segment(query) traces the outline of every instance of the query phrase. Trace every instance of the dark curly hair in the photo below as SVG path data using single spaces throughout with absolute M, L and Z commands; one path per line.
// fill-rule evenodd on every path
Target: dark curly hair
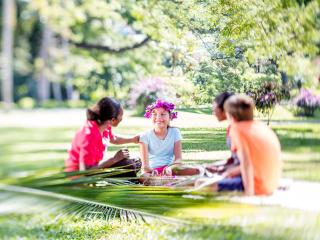
M 214 101 L 217 105 L 217 107 L 223 110 L 224 103 L 225 103 L 228 98 L 234 95 L 234 93 L 232 92 L 225 91 L 227 92 L 223 92 L 216 96 L 214 100 Z
M 121 107 L 120 103 L 116 100 L 108 97 L 105 97 L 98 101 L 94 106 L 87 109 L 87 119 L 93 121 L 94 121 L 99 125 L 103 124 L 104 122 L 108 120 L 112 120 L 113 118 L 117 118 L 118 115 Z

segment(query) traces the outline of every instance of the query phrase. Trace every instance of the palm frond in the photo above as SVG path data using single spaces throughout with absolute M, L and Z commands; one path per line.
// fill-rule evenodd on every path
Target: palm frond
M 57 217 L 64 216 L 87 218 L 96 218 L 108 220 L 116 217 L 122 220 L 131 221 L 142 221 L 146 222 L 153 218 L 162 219 L 166 222 L 184 223 L 188 223 L 191 219 L 200 222 L 208 222 L 207 217 L 209 212 L 198 212 L 197 209 L 204 207 L 214 215 L 220 205 L 234 209 L 238 208 L 235 204 L 219 199 L 213 194 L 194 192 L 186 192 L 186 186 L 195 180 L 195 177 L 178 177 L 167 186 L 147 186 L 140 184 L 136 184 L 138 178 L 133 178 L 115 177 L 123 173 L 123 169 L 105 169 L 103 170 L 88 171 L 73 173 L 56 172 L 52 171 L 38 172 L 32 176 L 32 175 L 11 179 L 5 182 L 8 185 L 1 185 L 0 189 L 17 193 L 31 196 L 41 199 L 45 198 L 50 209 L 56 209 L 53 213 L 58 213 Z M 179 213 L 193 211 L 191 215 Z M 159 181 L 156 177 L 154 180 Z M 18 195 L 16 200 L 19 201 Z
M 0 184 L 0 191 L 4 194 L 1 194 L 0 203 L 7 207 L 11 205 L 15 210 L 21 213 L 38 211 L 39 212 L 44 210 L 50 213 L 56 214 L 56 218 L 67 217 L 79 217 L 87 219 L 102 219 L 108 221 L 114 218 L 119 218 L 121 221 L 148 222 L 154 219 L 160 220 L 164 222 L 169 222 L 175 224 L 179 224 L 188 223 L 188 222 L 164 216 L 162 216 L 142 211 L 120 207 L 113 205 L 66 195 L 42 190 L 18 186 Z

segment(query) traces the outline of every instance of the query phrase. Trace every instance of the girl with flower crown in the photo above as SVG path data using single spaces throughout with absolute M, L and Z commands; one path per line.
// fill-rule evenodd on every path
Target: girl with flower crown
M 182 145 L 181 143 L 182 137 L 179 129 L 175 127 L 170 127 L 170 121 L 177 118 L 177 112 L 174 111 L 175 105 L 166 101 L 158 99 L 146 108 L 145 117 L 147 118 L 151 118 L 154 128 L 145 132 L 140 135 L 140 149 L 143 173 L 147 174 L 152 172 L 158 175 L 180 175 L 194 175 L 199 173 L 199 169 L 175 168 L 180 165 L 181 167 L 182 155 Z

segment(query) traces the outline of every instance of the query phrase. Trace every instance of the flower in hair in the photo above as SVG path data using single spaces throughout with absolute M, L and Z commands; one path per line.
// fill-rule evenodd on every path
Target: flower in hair
M 162 108 L 169 112 L 171 120 L 177 118 L 177 112 L 174 112 L 175 105 L 172 103 L 168 102 L 164 100 L 157 99 L 156 102 L 155 102 L 151 104 L 146 107 L 144 116 L 147 118 L 151 118 L 152 113 L 154 109 L 161 108 Z

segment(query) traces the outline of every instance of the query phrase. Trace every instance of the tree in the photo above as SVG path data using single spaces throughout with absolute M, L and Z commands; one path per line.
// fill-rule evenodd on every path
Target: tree
M 12 65 L 13 53 L 13 35 L 15 23 L 15 0 L 4 0 L 2 8 L 3 10 L 3 19 L 2 42 L 2 97 L 4 102 L 4 106 L 6 110 L 10 110 L 12 106 L 13 100 L 13 69 Z
M 283 70 L 287 72 L 294 73 L 296 66 L 294 65 L 296 58 L 304 57 L 309 58 L 319 53 L 320 26 L 319 21 L 320 15 L 320 10 L 319 1 L 307 1 L 302 4 L 297 1 L 286 0 L 250 1 L 241 2 L 233 0 L 223 1 L 215 1 L 207 6 L 211 8 L 212 25 L 220 29 L 219 40 L 219 49 L 224 52 L 230 54 L 235 54 L 237 48 L 241 48 L 244 52 L 244 55 L 250 63 L 254 63 L 259 59 L 276 61 L 279 66 L 279 70 Z
M 21 66 L 22 61 L 30 72 L 15 69 L 16 74 L 22 75 L 17 98 L 30 94 L 23 85 L 27 85 L 30 92 L 35 88 L 34 74 L 31 73 L 39 61 L 35 61 L 39 55 L 42 38 L 43 23 L 50 27 L 52 33 L 54 56 L 50 56 L 49 67 L 52 72 L 49 77 L 54 86 L 55 98 L 59 99 L 59 89 L 63 88 L 61 97 L 70 99 L 73 91 L 79 91 L 82 99 L 90 100 L 94 96 L 104 94 L 125 98 L 130 88 L 135 84 L 135 80 L 150 76 L 169 76 L 184 79 L 190 83 L 195 83 L 197 90 L 206 97 L 199 101 L 206 102 L 220 89 L 229 86 L 233 89 L 238 89 L 239 81 L 244 73 L 259 66 L 259 61 L 273 61 L 277 66 L 276 76 L 285 72 L 289 80 L 297 73 L 298 58 L 310 61 L 319 49 L 319 5 L 316 0 L 311 1 L 267 0 L 239 2 L 234 0 L 220 1 L 200 1 L 196 0 L 180 1 L 135 1 L 104 0 L 86 1 L 71 0 L 67 1 L 46 0 L 40 1 L 19 2 L 18 26 L 23 32 L 16 41 L 15 54 L 19 53 L 15 66 Z M 70 80 L 72 75 L 72 85 Z
M 215 1 L 174 1 L 166 2 L 161 5 L 167 9 L 166 14 L 175 20 L 176 24 L 189 30 L 200 39 L 210 55 L 211 60 L 205 59 L 189 75 L 195 83 L 200 94 L 196 94 L 199 102 L 207 102 L 221 90 L 231 90 L 244 91 L 243 82 L 262 80 L 260 74 L 254 74 L 250 77 L 246 76 L 249 72 L 259 71 L 262 62 L 271 62 L 276 68 L 274 73 L 265 72 L 262 79 L 278 79 L 284 76 L 283 83 L 288 85 L 288 77 L 292 79 L 294 75 L 301 75 L 301 61 L 311 62 L 313 57 L 320 53 L 320 14 L 319 1 L 283 1 L 279 0 L 259 1 L 238 1 L 232 0 L 224 1 Z M 279 84 L 274 80 L 274 84 Z
M 41 45 L 39 54 L 39 58 L 36 60 L 37 80 L 37 87 L 38 99 L 40 103 L 42 103 L 48 100 L 50 96 L 50 83 L 49 81 L 47 71 L 48 73 L 48 67 L 50 55 L 49 54 L 49 50 L 52 45 L 52 32 L 50 28 L 47 24 L 43 24 L 42 38 Z

